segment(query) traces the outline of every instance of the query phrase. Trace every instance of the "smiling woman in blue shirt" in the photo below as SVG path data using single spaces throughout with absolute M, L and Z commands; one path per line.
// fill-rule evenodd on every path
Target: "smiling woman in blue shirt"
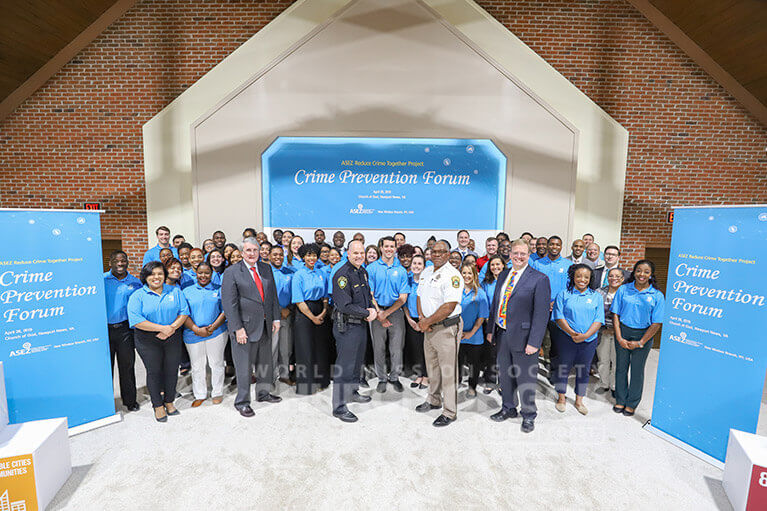
M 497 386 L 497 345 L 493 342 L 492 329 L 492 325 L 486 324 L 484 328 L 485 343 L 483 345 L 484 356 L 483 354 L 484 364 L 483 374 L 485 385 L 483 392 L 489 395 Z M 500 255 L 492 255 L 481 269 L 485 271 L 484 277 L 480 276 L 480 285 L 488 299 L 488 303 L 492 301 L 494 295 L 498 277 L 506 267 L 506 263 Z
M 556 337 L 558 357 L 554 372 L 555 389 L 558 393 L 557 410 L 564 413 L 566 406 L 566 393 L 568 376 L 574 367 L 576 373 L 575 392 L 575 409 L 585 416 L 589 411 L 582 402 L 588 386 L 590 368 L 597 346 L 597 335 L 600 328 L 605 323 L 603 299 L 601 295 L 589 287 L 593 277 L 593 271 L 588 265 L 580 263 L 569 267 L 566 288 L 556 296 L 551 316 L 563 334 Z
M 489 305 L 487 296 L 479 284 L 477 271 L 474 262 L 462 263 L 460 270 L 464 283 L 461 304 L 461 317 L 463 321 L 463 331 L 460 343 L 459 353 L 460 367 L 467 364 L 469 368 L 469 375 L 467 397 L 472 398 L 476 397 L 476 388 L 484 352 L 484 338 L 482 325 L 489 316 Z
M 296 372 L 296 393 L 307 395 L 329 386 L 331 356 L 328 311 L 327 273 L 315 267 L 321 248 L 317 245 L 312 243 L 299 246 L 298 255 L 303 261 L 302 267 L 293 275 L 291 285 L 292 303 L 296 305 L 298 310 L 294 322 L 294 348 Z
M 173 404 L 176 394 L 177 373 L 181 354 L 181 327 L 189 314 L 189 307 L 180 287 L 166 285 L 167 272 L 161 263 L 153 261 L 143 267 L 140 276 L 143 287 L 135 291 L 129 298 L 127 310 L 130 327 L 134 328 L 136 348 L 143 361 L 147 371 L 147 385 L 158 422 L 167 422 L 167 415 L 179 415 L 178 411 Z
M 190 358 L 193 394 L 195 398 L 191 406 L 199 407 L 207 397 L 206 365 L 211 366 L 212 404 L 219 404 L 223 401 L 224 371 L 224 351 L 227 340 L 227 331 L 221 302 L 220 287 L 211 282 L 213 270 L 209 264 L 201 263 L 197 269 L 197 282 L 185 288 L 183 292 L 189 307 L 189 315 L 184 324 L 183 339 Z
M 614 297 L 611 308 L 614 320 L 616 351 L 616 388 L 615 392 L 616 404 L 613 409 L 617 413 L 622 413 L 627 416 L 632 416 L 642 397 L 645 364 L 652 345 L 652 338 L 660 328 L 663 320 L 665 300 L 662 292 L 657 289 L 655 277 L 655 265 L 651 260 L 643 259 L 636 263 L 631 274 L 626 283 L 619 288 Z M 629 382 L 629 367 L 631 375 Z

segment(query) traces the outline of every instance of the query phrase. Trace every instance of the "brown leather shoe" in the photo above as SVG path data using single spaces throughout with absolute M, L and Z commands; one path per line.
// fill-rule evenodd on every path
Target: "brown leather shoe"
M 215 405 L 221 404 L 223 401 L 223 397 L 221 396 L 217 396 L 219 397 L 213 397 L 212 399 L 212 403 Z
M 195 399 L 190 407 L 194 408 L 198 407 L 202 405 L 204 401 L 204 399 Z

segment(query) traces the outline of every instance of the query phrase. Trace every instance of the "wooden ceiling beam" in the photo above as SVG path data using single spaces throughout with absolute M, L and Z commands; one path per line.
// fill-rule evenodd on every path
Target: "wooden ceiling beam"
M 94 40 L 110 25 L 118 19 L 135 4 L 138 0 L 116 0 L 114 4 L 53 57 L 10 94 L 0 102 L 0 121 L 4 119 L 44 84 L 83 49 Z
M 654 25 L 679 47 L 713 78 L 749 112 L 764 125 L 767 126 L 767 106 L 751 93 L 723 68 L 705 51 L 648 0 L 626 0 L 638 10 Z

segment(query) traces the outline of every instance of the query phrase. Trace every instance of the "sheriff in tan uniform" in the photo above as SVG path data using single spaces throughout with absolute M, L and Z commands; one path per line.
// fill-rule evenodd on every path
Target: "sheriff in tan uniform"
M 462 326 L 460 304 L 464 287 L 463 280 L 458 271 L 448 263 L 449 249 L 445 242 L 440 241 L 435 244 L 432 250 L 433 267 L 427 267 L 420 276 L 417 292 L 417 306 L 420 320 L 418 324 L 419 329 L 424 332 L 424 352 L 429 385 L 427 400 L 416 408 L 419 413 L 442 407 L 444 412 L 432 423 L 438 427 L 448 425 L 457 418 L 457 392 L 458 352 Z

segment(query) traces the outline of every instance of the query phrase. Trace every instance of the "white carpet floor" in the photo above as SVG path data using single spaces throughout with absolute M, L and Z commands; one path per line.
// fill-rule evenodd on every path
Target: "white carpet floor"
M 243 419 L 233 408 L 234 391 L 230 388 L 223 404 L 191 408 L 189 379 L 179 388 L 184 396 L 176 401 L 181 414 L 162 424 L 156 422 L 144 388 L 140 392 L 141 411 L 125 414 L 123 422 L 71 437 L 73 474 L 52 502 L 50 509 L 85 510 L 120 509 L 267 510 L 298 509 L 560 509 L 669 509 L 680 510 L 731 509 L 721 485 L 722 472 L 640 428 L 650 415 L 658 353 L 654 349 L 648 362 L 644 399 L 632 419 L 613 413 L 607 397 L 589 392 L 585 401 L 591 413 L 582 417 L 569 402 L 565 414 L 555 411 L 553 388 L 541 382 L 538 402 L 539 414 L 533 434 L 520 433 L 520 418 L 497 424 L 488 419 L 501 405 L 497 393 L 466 401 L 465 388 L 461 389 L 458 421 L 445 428 L 433 428 L 430 423 L 440 413 L 418 414 L 412 409 L 422 401 L 426 390 L 412 391 L 404 378 L 405 392 L 373 393 L 372 403 L 349 405 L 361 421 L 347 425 L 331 416 L 330 389 L 310 397 L 298 397 L 287 386 L 279 385 L 283 402 L 275 405 L 254 404 L 255 418 Z M 137 381 L 143 386 L 144 370 L 137 358 Z

